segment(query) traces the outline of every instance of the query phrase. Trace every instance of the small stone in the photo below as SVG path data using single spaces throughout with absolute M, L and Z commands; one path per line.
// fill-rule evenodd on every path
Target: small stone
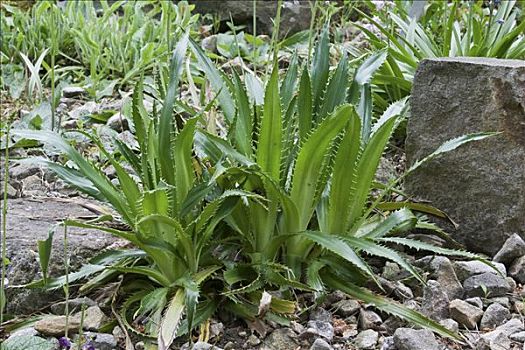
M 494 303 L 489 305 L 483 315 L 480 326 L 481 329 L 492 329 L 499 326 L 505 322 L 509 319 L 511 315 L 509 310 L 498 303 Z
M 83 323 L 83 329 L 90 331 L 96 331 L 102 327 L 107 320 L 106 316 L 101 309 L 97 306 L 90 306 L 85 311 Z M 78 313 L 74 316 L 80 320 L 81 314 L 82 313 Z
M 208 51 L 213 53 L 217 53 L 217 35 L 210 35 L 210 36 L 203 38 L 201 42 L 201 46 L 203 50 Z
M 522 332 L 515 333 L 511 335 L 510 336 L 509 338 L 514 341 L 517 342 L 524 343 L 525 345 L 525 331 L 520 331 Z
M 222 349 L 216 346 L 205 342 L 199 341 L 195 343 L 191 349 L 192 350 L 222 350 Z
M 359 349 L 366 350 L 375 349 L 376 345 L 378 341 L 379 335 L 376 331 L 370 329 L 361 332 L 358 334 L 355 340 L 355 346 Z
M 425 329 L 417 330 L 409 328 L 400 328 L 395 331 L 394 336 L 394 344 L 397 350 L 440 350 L 440 346 L 436 340 L 434 334 L 429 330 Z
M 334 304 L 345 299 L 346 299 L 346 295 L 343 292 L 339 291 L 335 291 L 333 292 L 328 294 L 326 298 L 327 303 L 330 305 Z
M 334 329 L 331 323 L 330 322 L 318 321 L 308 321 L 306 333 L 308 333 L 318 335 L 330 341 L 333 339 L 334 335 Z
M 384 337 L 382 343 L 380 350 L 397 350 L 395 347 L 394 341 L 394 337 L 392 336 L 387 336 L 389 337 Z
M 510 309 L 510 301 L 508 297 L 497 297 L 495 298 L 491 298 L 486 300 L 486 304 L 487 306 L 494 303 L 497 303 L 508 309 Z
M 34 324 L 34 328 L 41 334 L 46 336 L 50 336 L 59 337 L 65 335 L 66 325 L 66 316 L 54 316 L 44 318 L 38 321 Z M 80 320 L 74 317 L 69 317 L 67 328 L 69 333 L 74 333 L 78 332 L 80 325 Z
M 9 199 L 13 199 L 18 197 L 18 192 L 12 185 L 8 183 L 7 186 L 7 196 Z M 4 185 L 0 186 L 0 198 L 3 198 L 4 196 Z
M 469 298 L 465 299 L 465 301 L 472 305 L 473 305 L 481 309 L 483 309 L 483 302 L 481 298 L 479 297 L 472 297 L 474 298 Z
M 239 333 L 238 331 L 238 336 L 242 337 L 246 337 L 247 336 L 247 332 L 245 331 L 240 331 Z
M 519 332 L 524 331 L 524 326 L 522 321 L 518 319 L 514 318 L 502 325 L 497 327 L 496 329 L 490 332 L 480 335 L 488 344 L 493 341 L 501 334 L 507 337 L 511 335 Z
M 395 286 L 394 293 L 399 299 L 404 300 L 409 300 L 414 298 L 414 296 L 412 290 L 407 286 L 401 282 L 397 281 L 399 282 L 395 282 Z
M 520 314 L 524 314 L 525 312 L 525 302 L 521 301 L 515 301 L 513 306 L 513 310 L 518 313 Z
M 501 248 L 496 254 L 493 259 L 493 261 L 502 263 L 508 266 L 514 260 L 524 255 L 525 255 L 525 242 L 518 234 L 514 233 L 507 239 Z
M 251 346 L 256 346 L 260 344 L 261 342 L 261 341 L 258 337 L 253 334 L 252 334 L 248 337 L 247 342 L 247 344 Z
M 468 278 L 472 276 L 487 273 L 500 274 L 503 276 L 507 275 L 506 267 L 502 264 L 497 262 L 491 262 L 497 270 L 486 264 L 480 261 L 474 260 L 472 261 L 458 261 L 454 263 L 454 268 L 457 276 L 460 281 L 463 281 Z
M 484 274 L 475 275 L 468 278 L 464 281 L 463 286 L 465 290 L 467 296 L 472 297 L 478 296 L 481 297 L 494 297 L 503 296 L 507 293 L 511 291 L 511 287 L 505 279 L 498 275 L 491 273 L 482 273 Z
M 450 302 L 450 317 L 460 324 L 470 329 L 474 329 L 479 321 L 483 315 L 483 310 L 468 303 L 460 299 L 456 299 Z
M 115 338 L 112 334 L 86 332 L 85 335 L 87 338 L 91 339 L 96 350 L 114 350 L 117 346 L 117 342 Z
M 511 291 L 513 291 L 517 288 L 517 284 L 513 278 L 511 277 L 506 277 L 505 279 L 509 285 Z
M 214 338 L 220 336 L 224 331 L 224 324 L 221 322 L 213 322 L 210 326 L 210 338 Z
M 424 289 L 420 312 L 430 318 L 437 321 L 448 318 L 449 316 L 449 299 L 447 295 L 443 290 L 438 282 L 434 280 L 429 280 L 426 285 Z
M 87 94 L 85 89 L 81 87 L 77 87 L 71 86 L 72 87 L 67 87 L 63 88 L 62 93 L 63 96 L 67 98 L 72 98 Z
M 433 278 L 439 283 L 447 295 L 450 300 L 462 298 L 464 292 L 463 287 L 457 277 L 452 262 L 448 258 L 444 257 L 437 257 L 430 262 L 430 267 L 434 270 L 433 274 Z
M 360 308 L 360 304 L 358 301 L 351 299 L 347 300 L 342 300 L 334 304 L 335 309 L 336 307 L 335 313 L 340 316 L 343 317 L 348 317 L 358 312 Z
M 137 342 L 135 345 L 135 350 L 143 350 L 145 349 L 145 345 L 144 342 L 140 341 L 141 342 Z
M 18 180 L 20 180 L 30 176 L 33 175 L 40 173 L 41 169 L 40 167 L 29 163 L 23 162 L 9 168 L 9 177 Z
M 322 338 L 317 338 L 314 342 L 310 348 L 310 350 L 333 350 L 332 346 Z
M 509 269 L 509 275 L 515 279 L 518 283 L 525 284 L 525 255 L 524 255 L 514 260 Z
M 383 322 L 380 316 L 376 313 L 370 310 L 361 309 L 359 315 L 359 328 L 363 330 L 370 329 L 376 329 L 380 328 Z
M 69 300 L 69 312 L 74 313 L 80 311 L 83 304 L 87 307 L 96 306 L 96 302 L 86 297 L 78 298 Z M 66 301 L 62 302 L 59 302 L 51 305 L 50 309 L 54 314 L 59 315 L 64 315 L 66 310 Z
M 386 279 L 389 280 L 397 280 L 404 270 L 402 270 L 398 264 L 390 262 L 386 262 L 381 276 Z
M 321 307 L 318 307 L 310 313 L 309 319 L 312 321 L 316 321 L 331 322 L 332 316 L 330 312 L 325 309 Z
M 128 121 L 120 112 L 117 112 L 107 120 L 106 125 L 110 128 L 116 131 L 121 132 L 127 130 L 129 130 L 129 126 Z
M 264 340 L 264 344 L 268 349 L 275 350 L 295 350 L 298 346 L 295 333 L 291 329 L 287 328 L 280 328 L 275 330 Z
M 449 318 L 439 321 L 439 322 L 442 326 L 453 332 L 457 333 L 459 330 L 459 326 L 457 322 L 454 320 Z
M 25 335 L 16 337 L 11 336 L 0 344 L 0 349 L 10 350 L 8 349 L 25 350 L 35 349 L 42 350 L 53 350 L 57 349 L 58 342 L 54 339 L 47 340 L 43 338 L 37 336 L 29 335 Z M 30 343 L 29 347 L 26 346 Z
M 392 334 L 396 331 L 395 330 L 399 328 L 406 327 L 406 322 L 403 320 L 399 318 L 394 316 L 390 316 L 389 318 L 385 320 L 382 326 L 386 331 L 388 334 Z
M 303 332 L 304 332 L 305 328 L 303 325 L 298 322 L 294 321 L 291 321 L 290 326 L 290 327 L 295 333 L 299 334 Z

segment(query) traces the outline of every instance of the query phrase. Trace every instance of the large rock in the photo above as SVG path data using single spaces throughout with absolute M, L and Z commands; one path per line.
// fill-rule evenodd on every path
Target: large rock
M 494 254 L 510 235 L 516 233 L 525 236 L 525 160 L 525 61 L 482 58 L 440 58 L 423 60 L 418 68 L 414 81 L 411 100 L 411 116 L 408 122 L 406 149 L 409 165 L 428 155 L 445 141 L 466 134 L 483 131 L 501 131 L 500 135 L 466 145 L 433 160 L 419 169 L 406 179 L 406 191 L 419 199 L 429 200 L 432 204 L 448 213 L 459 226 L 452 235 L 473 251 Z
M 252 33 L 254 11 L 253 6 L 254 2 L 250 0 L 224 0 L 220 1 L 212 0 L 193 0 L 189 2 L 195 5 L 195 12 L 206 14 L 213 13 L 217 15 L 220 21 L 230 21 L 231 17 L 236 25 L 246 25 L 248 33 Z M 309 2 L 304 0 L 297 1 L 297 0 L 292 1 L 284 0 L 281 12 L 280 35 L 292 34 L 302 30 L 308 29 L 310 25 L 311 11 Z M 277 1 L 256 1 L 256 24 L 258 33 L 271 34 L 273 29 L 273 21 L 275 18 L 277 10 Z
M 16 199 L 8 201 L 7 236 L 7 250 L 10 263 L 7 270 L 8 287 L 7 292 L 7 311 L 13 314 L 20 315 L 33 313 L 63 298 L 63 292 L 61 288 L 47 292 L 40 289 L 28 289 L 10 288 L 16 285 L 23 285 L 42 278 L 38 258 L 37 240 L 43 240 L 47 238 L 49 230 L 56 224 L 67 218 L 75 218 L 93 216 L 91 212 L 76 203 L 88 204 L 88 202 L 79 198 L 62 201 L 51 198 L 42 198 L 37 201 L 31 201 L 24 199 Z M 78 268 L 90 258 L 101 252 L 105 248 L 119 241 L 108 234 L 98 231 L 69 227 L 68 232 L 68 242 L 70 257 L 71 270 Z M 53 277 L 58 277 L 64 273 L 63 239 L 63 229 L 59 227 L 54 237 L 49 273 Z

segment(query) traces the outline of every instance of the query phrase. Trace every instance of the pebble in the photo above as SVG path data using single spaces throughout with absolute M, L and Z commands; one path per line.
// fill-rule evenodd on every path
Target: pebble
M 449 316 L 449 299 L 447 295 L 441 286 L 437 281 L 433 280 L 428 280 L 423 292 L 423 299 L 421 305 L 420 312 L 430 318 L 437 321 L 448 318 Z
M 441 349 L 433 333 L 426 329 L 417 330 L 409 328 L 400 328 L 395 331 L 394 336 L 394 345 L 397 350 L 439 350 Z
M 348 300 L 342 300 L 332 305 L 336 308 L 335 313 L 340 316 L 345 318 L 350 316 L 356 313 L 360 310 L 360 304 L 359 302 L 355 300 L 350 299 Z
M 460 324 L 470 329 L 476 328 L 477 324 L 483 316 L 483 310 L 465 301 L 458 299 L 454 299 L 456 300 L 451 301 L 449 306 L 450 310 L 450 315 L 452 319 L 456 321 Z
M 66 316 L 54 316 L 50 317 L 46 317 L 38 321 L 34 324 L 35 331 L 36 330 L 43 335 L 48 336 L 60 337 L 65 334 L 66 326 Z M 80 320 L 75 317 L 69 317 L 67 325 L 68 332 L 75 333 L 79 330 L 80 324 Z
M 509 269 L 509 275 L 517 281 L 518 283 L 525 284 L 525 255 L 523 255 L 512 263 Z
M 508 320 L 511 316 L 510 311 L 499 303 L 494 303 L 489 305 L 483 315 L 480 325 L 480 329 L 492 329 L 502 324 Z
M 70 87 L 64 87 L 62 91 L 62 95 L 66 98 L 72 98 L 87 94 L 85 89 L 81 87 L 76 87 L 72 86 Z
M 333 350 L 333 347 L 327 342 L 325 340 L 321 338 L 317 338 L 314 342 L 310 348 L 310 350 Z
M 441 320 L 439 323 L 446 328 L 451 331 L 457 333 L 459 330 L 459 323 L 454 320 L 449 318 L 447 319 Z
M 514 233 L 507 239 L 501 248 L 496 254 L 493 259 L 493 261 L 502 263 L 508 265 L 514 261 L 515 259 L 525 255 L 525 242 L 518 234 Z
M 369 329 L 376 329 L 380 328 L 383 322 L 383 321 L 380 316 L 376 313 L 370 310 L 361 309 L 359 315 L 359 328 L 364 330 Z
M 358 349 L 367 350 L 375 349 L 376 345 L 378 341 L 379 335 L 376 331 L 370 329 L 361 332 L 358 334 L 355 340 L 355 345 Z

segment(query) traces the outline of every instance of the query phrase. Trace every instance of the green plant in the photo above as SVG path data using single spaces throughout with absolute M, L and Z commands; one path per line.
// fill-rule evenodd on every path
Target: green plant
M 262 202 L 249 199 L 239 203 L 225 219 L 230 228 L 223 238 L 232 241 L 227 247 L 229 254 L 243 257 L 239 263 L 228 263 L 223 277 L 229 287 L 226 293 L 235 305 L 234 311 L 244 317 L 257 319 L 261 289 L 278 291 L 286 294 L 295 289 L 324 293 L 325 286 L 337 289 L 375 305 L 380 309 L 450 336 L 450 331 L 418 314 L 359 287 L 365 279 L 377 279 L 362 255 L 375 255 L 398 263 L 420 281 L 424 282 L 415 269 L 394 250 L 387 246 L 391 243 L 447 254 L 478 258 L 466 252 L 438 248 L 421 242 L 392 236 L 417 227 L 432 227 L 419 215 L 415 215 L 409 208 L 411 203 L 404 203 L 395 210 L 378 211 L 382 199 L 393 189 L 397 182 L 387 184 L 378 198 L 371 198 L 370 194 L 375 185 L 374 174 L 390 137 L 404 114 L 405 100 L 394 103 L 380 118 L 373 118 L 369 80 L 385 59 L 385 52 L 379 52 L 365 60 L 350 80 L 347 58 L 343 56 L 333 74 L 329 72 L 328 30 L 326 26 L 320 37 L 310 67 L 304 66 L 299 80 L 297 59 L 292 62 L 280 85 L 276 64 L 266 84 L 264 96 L 260 96 L 262 89 L 253 87 L 245 77 L 244 84 L 235 72 L 231 83 L 219 72 L 196 44 L 191 45 L 198 62 L 215 91 L 229 129 L 226 140 L 200 130 L 196 136 L 197 147 L 215 167 L 214 177 L 220 177 L 224 187 L 238 187 L 250 192 L 264 195 L 268 202 Z M 441 153 L 454 149 L 464 143 L 489 136 L 489 133 L 467 136 L 450 141 L 430 156 L 415 165 L 409 172 Z M 280 314 L 291 308 L 282 307 Z M 347 100 L 358 106 L 354 108 Z
M 467 56 L 505 58 L 510 59 L 525 59 L 525 22 L 521 17 L 522 10 L 517 6 L 515 0 L 501 1 L 496 9 L 492 0 L 488 7 L 483 7 L 483 1 L 462 1 L 456 0 L 451 2 L 443 1 L 433 1 L 426 7 L 426 11 L 419 20 L 410 16 L 405 2 L 400 1 L 387 11 L 372 11 L 376 17 L 362 13 L 363 18 L 371 25 L 355 24 L 366 36 L 367 42 L 373 51 L 386 49 L 388 53 L 387 60 L 372 81 L 377 88 L 376 103 L 384 110 L 391 101 L 399 100 L 409 94 L 416 69 L 421 60 L 427 58 Z
M 231 210 L 239 198 L 255 198 L 259 196 L 234 189 L 221 191 L 217 186 L 204 198 L 194 192 L 208 183 L 196 170 L 202 168 L 194 163 L 195 159 L 192 155 L 192 143 L 199 115 L 187 121 L 183 128 L 174 125 L 172 114 L 188 39 L 187 33 L 176 46 L 170 68 L 170 79 L 160 115 L 149 116 L 143 107 L 142 85 L 138 84 L 133 97 L 133 122 L 139 147 L 136 153 L 122 142 L 116 141 L 119 150 L 118 154 L 109 154 L 97 137 L 85 133 L 99 148 L 101 157 L 115 168 L 119 182 L 116 186 L 102 172 L 59 135 L 50 131 L 15 130 L 15 135 L 49 144 L 56 148 L 74 164 L 75 168 L 47 161 L 43 161 L 62 178 L 91 196 L 105 202 L 113 208 L 128 230 L 119 230 L 106 227 L 102 223 L 109 218 L 104 216 L 97 222 L 85 223 L 67 220 L 63 223 L 68 226 L 77 226 L 99 229 L 127 240 L 139 249 L 117 251 L 104 253 L 79 271 L 57 279 L 49 279 L 31 285 L 57 288 L 67 282 L 72 282 L 99 272 L 82 290 L 86 290 L 119 273 L 138 276 L 133 279 L 129 278 L 123 286 L 131 294 L 121 310 L 122 321 L 133 331 L 139 333 L 130 324 L 132 319 L 146 317 L 149 321 L 145 324 L 144 337 L 157 337 L 159 349 L 167 349 L 174 340 L 184 313 L 186 317 L 182 333 L 187 332 L 204 320 L 216 309 L 218 300 L 207 295 L 215 293 L 215 289 L 203 286 L 221 266 L 220 261 L 214 257 L 211 242 L 216 227 Z M 133 167 L 133 177 L 123 168 L 121 161 Z
M 175 5 L 169 2 L 133 2 L 117 1 L 110 5 L 105 1 L 100 2 L 103 14 L 99 17 L 94 3 L 89 1 L 77 1 L 67 2 L 61 7 L 51 1 L 39 1 L 29 11 L 7 4 L 2 4 L 0 60 L 3 65 L 20 63 L 19 54 L 25 54 L 29 62 L 36 60 L 43 51 L 51 49 L 51 56 L 41 63 L 49 75 L 49 85 L 53 86 L 56 80 L 79 80 L 95 98 L 98 90 L 103 90 L 108 81 L 116 79 L 121 86 L 132 85 L 141 74 L 150 74 L 156 66 L 169 65 L 169 49 L 171 44 L 165 33 L 178 33 L 194 25 L 199 15 L 191 15 L 192 6 L 183 1 Z M 1 85 L 6 86 L 14 78 L 6 75 L 2 77 Z

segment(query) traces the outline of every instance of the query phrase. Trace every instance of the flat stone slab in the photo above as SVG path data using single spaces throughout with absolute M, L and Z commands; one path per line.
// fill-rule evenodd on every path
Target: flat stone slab
M 486 131 L 500 131 L 501 135 L 465 145 L 430 162 L 407 178 L 406 191 L 417 199 L 430 201 L 434 206 L 447 212 L 459 226 L 455 231 L 451 225 L 446 227 L 453 237 L 465 244 L 471 250 L 493 255 L 498 250 L 509 236 L 516 233 L 525 238 L 525 61 L 481 58 L 440 58 L 423 60 L 417 70 L 414 81 L 411 100 L 411 116 L 408 121 L 406 146 L 407 160 L 411 164 L 429 154 L 445 141 L 465 134 Z
M 80 199 L 69 200 L 65 201 L 53 198 L 24 199 L 12 199 L 8 201 L 7 230 L 7 255 L 10 262 L 7 271 L 8 286 L 21 285 L 42 278 L 38 257 L 37 240 L 45 240 L 51 227 L 67 218 L 87 218 L 95 215 L 78 204 Z M 107 233 L 100 231 L 68 227 L 68 243 L 71 269 L 77 268 L 89 259 L 109 246 L 121 241 Z M 7 312 L 18 315 L 32 313 L 63 297 L 63 292 L 61 288 L 52 292 L 47 292 L 37 289 L 19 289 L 7 288 Z M 50 277 L 58 277 L 64 273 L 63 228 L 59 227 L 55 233 L 53 240 L 53 247 L 49 269 Z

